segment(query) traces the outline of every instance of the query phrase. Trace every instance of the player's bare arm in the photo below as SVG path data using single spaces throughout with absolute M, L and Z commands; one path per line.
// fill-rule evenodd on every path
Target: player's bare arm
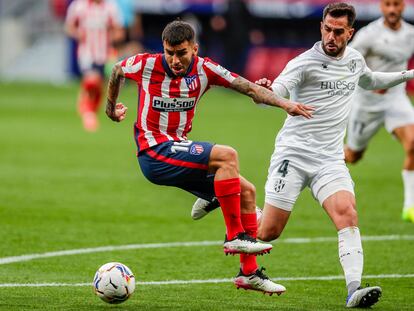
M 119 122 L 125 119 L 126 115 L 127 108 L 121 103 L 116 103 L 118 98 L 120 89 L 122 84 L 124 80 L 124 74 L 121 68 L 120 62 L 114 66 L 108 83 L 107 98 L 106 113 L 109 118 L 115 122 Z
M 81 39 L 81 35 L 80 31 L 76 25 L 72 23 L 66 23 L 65 27 L 65 31 L 68 36 L 77 41 L 78 41 Z
M 296 116 L 303 116 L 306 118 L 311 118 L 313 109 L 312 107 L 298 103 L 293 102 L 284 98 L 278 96 L 271 91 L 264 87 L 255 84 L 242 77 L 237 77 L 230 85 L 231 88 L 243 94 L 247 95 L 253 99 L 257 103 L 262 103 L 273 106 L 279 107 L 285 110 L 289 115 Z

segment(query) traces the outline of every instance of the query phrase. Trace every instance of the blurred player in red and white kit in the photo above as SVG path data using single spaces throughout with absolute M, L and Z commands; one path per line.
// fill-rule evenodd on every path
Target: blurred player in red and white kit
M 207 200 L 217 197 L 223 213 L 226 226 L 226 238 L 223 246 L 225 254 L 241 254 L 241 269 L 234 282 L 237 287 L 256 290 L 271 294 L 284 292 L 286 288 L 273 282 L 258 268 L 255 255 L 266 253 L 272 248 L 271 244 L 256 241 L 257 225 L 255 206 L 255 187 L 239 174 L 238 156 L 235 150 L 228 146 L 217 145 L 206 142 L 188 140 L 187 135 L 191 130 L 196 107 L 202 95 L 212 86 L 221 86 L 233 89 L 252 98 L 256 101 L 283 108 L 291 115 L 310 117 L 312 108 L 289 101 L 225 69 L 207 58 L 198 57 L 198 46 L 194 38 L 194 30 L 188 23 L 181 21 L 173 21 L 165 27 L 162 36 L 164 54 L 137 54 L 115 65 L 108 86 L 108 93 L 106 113 L 114 121 L 119 122 L 125 119 L 127 107 L 117 102 L 122 80 L 126 78 L 136 81 L 139 93 L 138 116 L 135 125 L 135 137 L 138 149 L 138 161 L 142 171 L 148 180 L 156 184 L 180 188 Z
M 105 64 L 109 59 L 113 42 L 121 40 L 123 35 L 120 14 L 115 4 L 104 0 L 74 0 L 69 6 L 67 15 L 65 28 L 68 35 L 77 41 L 78 45 L 77 54 L 78 63 L 82 74 L 81 88 L 78 101 L 78 109 L 83 121 L 84 128 L 88 131 L 96 131 L 99 125 L 98 123 L 97 114 L 100 104 L 103 89 L 104 77 L 104 68 Z

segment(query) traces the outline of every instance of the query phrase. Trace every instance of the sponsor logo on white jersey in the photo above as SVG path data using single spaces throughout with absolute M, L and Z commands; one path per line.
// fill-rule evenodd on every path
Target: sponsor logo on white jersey
M 352 94 L 355 89 L 356 85 L 354 82 L 350 82 L 343 80 L 339 80 L 335 81 L 321 81 L 320 89 L 323 90 L 328 90 L 328 95 L 331 96 L 339 95 L 340 96 L 348 96 Z
M 152 108 L 157 111 L 166 112 L 179 112 L 188 111 L 194 108 L 196 103 L 196 97 L 184 98 L 169 98 L 154 96 L 152 102 Z

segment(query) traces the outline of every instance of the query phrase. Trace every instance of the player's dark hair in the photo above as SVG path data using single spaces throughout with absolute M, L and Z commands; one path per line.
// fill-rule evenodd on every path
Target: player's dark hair
M 331 3 L 327 5 L 324 9 L 323 14 L 323 20 L 325 20 L 326 16 L 329 15 L 335 18 L 344 17 L 342 16 L 347 16 L 348 22 L 348 26 L 352 27 L 354 23 L 356 16 L 355 8 L 351 5 L 343 2 L 339 2 L 337 3 Z
M 178 45 L 186 41 L 190 42 L 194 42 L 195 33 L 193 28 L 189 23 L 179 20 L 174 21 L 169 23 L 164 29 L 162 33 L 162 41 L 167 43 L 172 46 Z

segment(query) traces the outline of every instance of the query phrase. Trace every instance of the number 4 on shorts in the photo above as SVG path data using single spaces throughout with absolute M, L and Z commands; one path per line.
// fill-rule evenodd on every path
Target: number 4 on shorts
M 282 177 L 285 177 L 286 176 L 288 172 L 289 160 L 283 160 L 281 164 L 278 169 L 278 172 L 282 174 Z

